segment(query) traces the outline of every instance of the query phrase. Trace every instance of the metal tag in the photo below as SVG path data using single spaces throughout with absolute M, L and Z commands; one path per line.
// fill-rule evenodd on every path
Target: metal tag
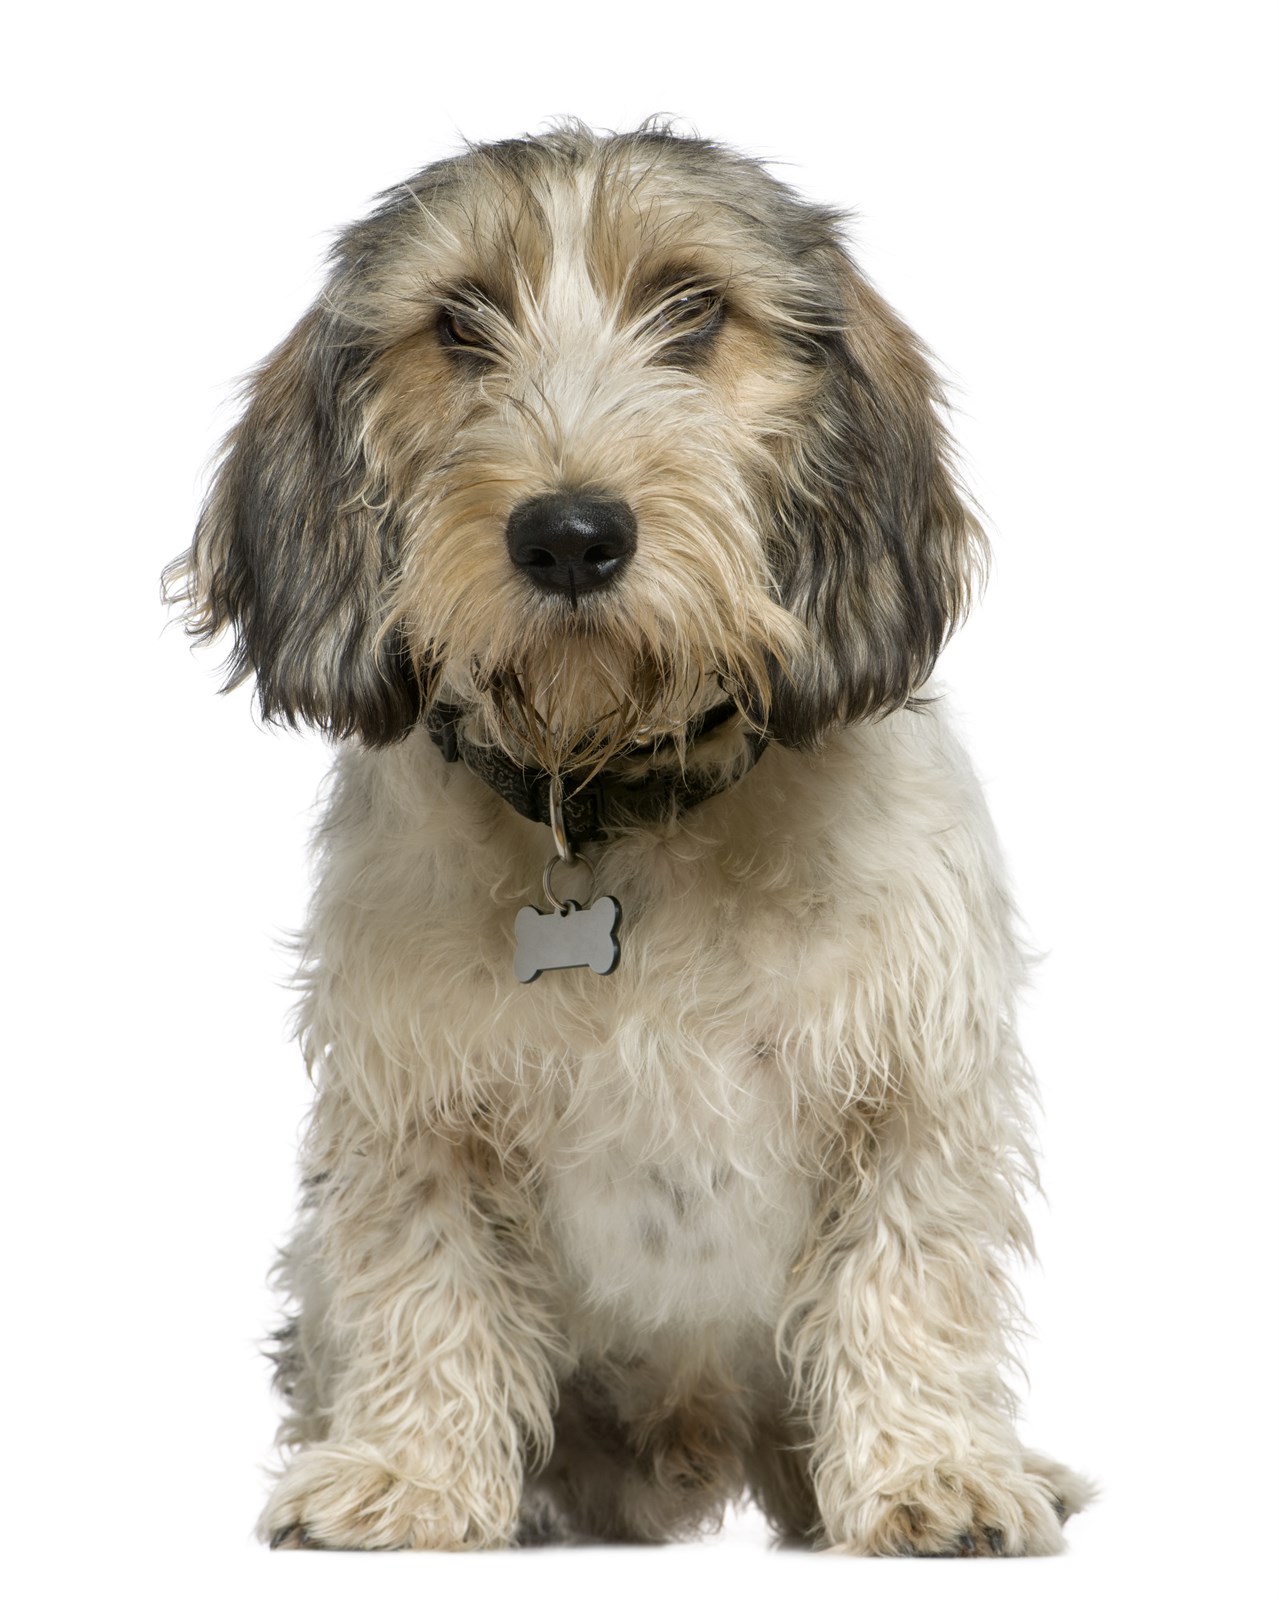
M 532 982 L 544 971 L 588 967 L 598 975 L 613 973 L 621 957 L 617 932 L 622 912 L 619 902 L 611 896 L 600 897 L 585 911 L 575 901 L 566 901 L 558 908 L 544 913 L 528 904 L 517 912 L 514 925 L 517 939 L 513 970 L 520 983 Z

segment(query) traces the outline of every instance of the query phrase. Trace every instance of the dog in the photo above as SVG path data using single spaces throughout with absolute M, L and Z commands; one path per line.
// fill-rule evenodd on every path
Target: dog
M 660 1541 L 697 1532 L 749 1493 L 782 1538 L 855 1554 L 1051 1554 L 1091 1486 L 1019 1443 L 1006 1373 L 1017 1306 L 1009 1265 L 1032 1246 L 1020 1201 L 1035 1177 L 1027 1114 L 1032 1084 L 1014 1032 L 1014 997 L 1026 965 L 980 787 L 925 684 L 982 575 L 986 542 L 953 473 L 941 389 L 919 344 L 849 260 L 835 213 L 804 200 L 751 159 L 658 124 L 607 137 L 576 123 L 443 159 L 392 191 L 338 239 L 321 298 L 251 379 L 188 552 L 165 575 L 198 641 L 231 632 L 229 684 L 253 677 L 265 718 L 323 728 L 339 747 L 301 965 L 300 1036 L 317 1091 L 305 1141 L 301 1221 L 278 1269 L 294 1311 L 276 1350 L 286 1456 L 258 1530 L 272 1545 L 453 1550 L 549 1539 Z

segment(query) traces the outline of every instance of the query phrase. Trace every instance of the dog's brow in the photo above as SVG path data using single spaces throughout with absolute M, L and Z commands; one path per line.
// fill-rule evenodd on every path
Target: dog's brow
M 471 278 L 466 278 L 443 284 L 437 291 L 439 298 L 444 301 L 471 306 L 491 306 L 500 308 L 501 297 L 499 293 L 481 281 Z
M 493 313 L 509 321 L 514 321 L 514 309 L 508 296 L 500 290 L 481 281 L 469 278 L 441 286 L 436 292 L 436 296 L 441 304 L 467 310 Z
M 624 288 L 624 302 L 627 313 L 633 318 L 648 317 L 673 295 L 712 291 L 722 292 L 721 275 L 691 261 L 677 260 L 643 269 L 632 275 Z
M 713 286 L 714 274 L 696 264 L 675 262 L 647 274 L 638 280 L 641 292 L 655 296 L 662 296 L 695 288 L 702 289 Z

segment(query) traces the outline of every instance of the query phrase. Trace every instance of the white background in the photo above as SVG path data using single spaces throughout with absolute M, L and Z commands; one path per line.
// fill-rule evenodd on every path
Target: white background
M 1276 1592 L 1275 959 L 1275 26 L 1271 7 L 1093 4 L 592 5 L 321 4 L 49 7 L 11 32 L 6 106 L 5 573 L 6 757 L 4 1178 L 3 1581 L 16 1596 L 144 1600 L 508 1593 L 621 1596 L 695 1591 L 1123 1597 L 1260 1596 Z M 988 596 L 944 666 L 1001 826 L 1025 919 L 1046 957 L 1024 1017 L 1042 1083 L 1045 1205 L 1034 1208 L 1043 1264 L 1025 1280 L 1033 1323 L 1025 1437 L 1102 1480 L 1105 1498 L 1070 1528 L 1070 1555 L 1036 1563 L 860 1563 L 769 1553 L 753 1520 L 695 1548 L 457 1557 L 268 1554 L 250 1541 L 275 1417 L 256 1343 L 276 1314 L 263 1280 L 292 1211 L 292 1157 L 308 1087 L 287 1032 L 283 932 L 302 918 L 309 809 L 327 758 L 319 740 L 257 729 L 246 694 L 216 698 L 214 662 L 162 627 L 157 573 L 189 538 L 207 460 L 233 412 L 233 385 L 308 305 L 330 229 L 360 213 L 373 193 L 470 139 L 520 134 L 563 112 L 620 128 L 659 110 L 766 159 L 810 196 L 853 207 L 862 264 L 943 360 L 957 397 L 956 431 L 998 552 Z

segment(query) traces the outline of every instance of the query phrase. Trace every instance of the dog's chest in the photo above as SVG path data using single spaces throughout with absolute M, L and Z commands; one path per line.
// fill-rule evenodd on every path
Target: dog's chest
M 596 1100 L 587 1095 L 543 1150 L 544 1211 L 561 1269 L 561 1287 L 571 1316 L 625 1326 L 630 1335 L 667 1328 L 745 1328 L 775 1323 L 790 1267 L 801 1251 L 813 1203 L 809 1181 L 798 1174 L 772 1087 L 753 1085 L 751 1092 L 725 1096 L 722 1082 L 699 1102 L 696 1069 L 689 1069 L 686 1082 L 661 1084 L 647 1104 L 641 1094 L 628 1095 L 624 1117 L 605 1084 Z

